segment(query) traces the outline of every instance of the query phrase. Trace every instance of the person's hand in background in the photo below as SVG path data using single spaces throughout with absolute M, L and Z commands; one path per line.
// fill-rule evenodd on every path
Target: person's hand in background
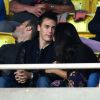
M 82 21 L 86 19 L 87 12 L 83 10 L 77 10 L 75 13 L 73 19 L 74 17 L 74 21 Z

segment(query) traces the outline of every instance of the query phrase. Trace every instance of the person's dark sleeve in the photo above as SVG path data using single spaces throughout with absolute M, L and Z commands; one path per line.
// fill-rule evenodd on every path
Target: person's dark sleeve
M 19 49 L 22 44 L 23 43 L 19 43 L 17 44 L 11 44 L 3 45 L 0 49 L 0 64 L 15 64 L 16 63 L 16 59 Z
M 7 46 L 3 46 L 1 47 L 0 48 L 0 64 L 4 64 L 4 58 L 6 47 Z
M 89 22 L 88 27 L 89 31 L 92 33 L 96 34 L 100 34 L 100 7 L 98 7 L 95 15 L 93 19 Z

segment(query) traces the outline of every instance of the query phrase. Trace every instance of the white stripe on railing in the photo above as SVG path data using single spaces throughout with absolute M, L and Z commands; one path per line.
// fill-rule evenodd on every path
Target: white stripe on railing
M 74 63 L 72 64 L 0 64 L 0 69 L 48 69 L 46 68 L 51 69 L 52 68 L 53 69 L 57 68 L 62 69 L 88 69 L 86 68 L 91 69 L 95 68 L 96 70 L 96 68 L 99 69 L 100 69 L 100 63 Z

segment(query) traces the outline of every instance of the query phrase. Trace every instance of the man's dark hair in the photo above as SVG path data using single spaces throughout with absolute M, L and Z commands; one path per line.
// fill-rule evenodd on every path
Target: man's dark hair
M 39 24 L 41 24 L 45 18 L 47 18 L 53 20 L 57 23 L 57 17 L 56 13 L 52 12 L 48 11 L 50 12 L 46 12 L 39 17 L 38 25 Z

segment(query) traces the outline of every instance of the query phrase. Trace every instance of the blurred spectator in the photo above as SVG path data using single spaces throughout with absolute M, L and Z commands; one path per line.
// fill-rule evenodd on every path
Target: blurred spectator
M 13 21 L 8 22 L 10 21 L 4 21 L 0 22 L 0 31 L 7 32 L 13 32 L 15 29 L 16 25 L 17 25 L 27 20 L 33 20 L 35 24 L 36 22 L 37 24 L 38 18 L 39 17 L 45 12 L 49 10 L 50 11 L 54 12 L 58 14 L 61 14 L 67 12 L 74 12 L 74 7 L 71 1 L 69 0 L 66 1 L 66 2 L 63 0 L 52 0 L 54 1 L 50 0 L 12 0 L 10 3 L 10 9 L 14 14 L 11 19 Z M 7 26 L 5 29 L 5 25 Z
M 28 20 L 24 22 L 18 26 L 17 26 L 15 30 L 12 34 L 13 36 L 16 40 L 16 42 L 22 42 L 33 39 L 35 36 L 37 32 L 36 29 L 37 31 L 37 26 L 33 21 L 29 20 Z
M 6 13 L 4 4 L 3 0 L 0 0 L 0 21 L 7 19 L 6 18 Z
M 98 40 L 96 41 L 100 41 L 100 7 L 97 7 L 97 8 L 94 18 L 89 22 L 88 27 L 89 31 L 94 34 L 96 34 L 96 37 L 92 39 Z
M 98 69 L 98 73 L 91 73 L 87 82 L 87 87 L 98 87 L 99 86 L 100 78 L 100 69 Z

